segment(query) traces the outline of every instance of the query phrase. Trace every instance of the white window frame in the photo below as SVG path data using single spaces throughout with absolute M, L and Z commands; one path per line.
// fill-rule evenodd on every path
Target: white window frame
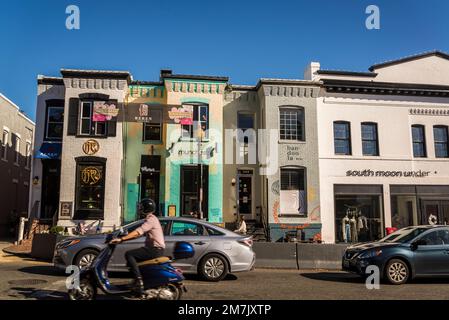
M 92 118 L 93 106 L 93 102 L 91 101 L 81 101 L 79 108 L 79 135 L 84 136 L 91 136 L 92 126 Z M 84 104 L 89 104 L 90 106 L 90 110 L 89 117 L 83 117 L 83 114 Z M 89 132 L 90 133 L 83 133 L 83 120 L 89 120 L 89 126 L 88 124 Z
M 14 164 L 19 165 L 20 152 L 21 140 L 21 136 L 17 134 L 16 133 L 15 150 L 15 155 Z
M 298 106 L 279 106 L 279 140 L 289 142 L 306 142 L 305 121 L 305 108 Z M 282 112 L 287 112 L 296 113 L 296 125 L 300 121 L 302 128 L 298 128 L 298 126 L 294 129 L 295 133 L 293 135 L 291 125 L 292 119 L 282 119 Z M 281 131 L 281 127 L 282 123 L 285 127 L 284 129 L 285 133 L 283 138 Z M 290 131 L 287 135 L 287 125 Z M 302 116 L 298 121 L 298 117 L 299 115 Z M 301 129 L 301 131 L 298 130 Z M 289 138 L 286 137 L 289 136 Z
M 8 148 L 8 144 L 10 139 L 10 131 L 8 128 L 4 127 L 3 129 L 2 140 L 2 152 L 1 159 L 5 161 L 7 161 Z
M 210 118 L 209 113 L 210 112 L 208 104 L 199 104 L 191 103 L 193 104 L 186 103 L 183 105 L 193 106 L 193 119 L 195 119 L 195 110 L 196 108 L 197 121 L 193 121 L 193 125 L 181 125 L 181 135 L 182 139 L 187 140 L 196 140 L 197 133 L 198 127 L 200 127 L 202 123 L 205 123 L 207 128 L 205 134 L 203 138 L 208 140 L 209 136 L 209 123 L 210 125 L 209 118 Z M 206 108 L 207 113 L 206 111 L 207 120 L 203 122 L 200 118 L 202 108 Z M 184 129 L 184 127 L 188 127 L 188 130 Z
M 32 149 L 32 145 L 31 141 L 27 140 L 26 143 L 26 169 L 30 169 L 31 167 L 31 159 L 32 161 L 31 155 Z

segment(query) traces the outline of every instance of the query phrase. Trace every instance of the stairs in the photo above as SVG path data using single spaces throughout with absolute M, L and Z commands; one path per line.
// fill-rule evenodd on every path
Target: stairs
M 267 241 L 266 237 L 265 230 L 262 223 L 258 222 L 255 220 L 246 220 L 247 230 L 247 235 L 253 237 L 253 241 L 256 242 L 265 242 Z

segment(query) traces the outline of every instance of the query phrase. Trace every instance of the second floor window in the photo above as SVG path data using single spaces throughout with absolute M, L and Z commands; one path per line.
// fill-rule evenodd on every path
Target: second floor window
M 20 139 L 17 135 L 15 138 L 14 148 L 15 152 L 15 158 L 14 162 L 15 164 L 19 164 L 20 154 Z
M 94 104 L 98 102 L 88 101 L 82 101 L 80 105 L 80 111 L 79 134 L 82 135 L 93 136 L 91 135 L 100 136 L 105 136 L 107 132 L 107 121 L 93 121 Z
M 362 123 L 361 125 L 362 143 L 362 147 L 363 155 L 368 156 L 377 156 L 379 155 L 378 144 L 378 135 L 377 124 L 375 123 Z
M 46 123 L 45 140 L 62 140 L 63 131 L 64 113 L 64 106 L 49 106 L 47 109 L 47 116 Z
M 152 121 L 143 123 L 144 130 L 143 135 L 143 141 L 161 141 L 162 139 L 162 125 L 160 121 L 156 120 Z M 154 118 L 157 119 L 162 119 L 161 112 L 160 110 L 154 110 L 151 112 L 155 115 Z
M 343 121 L 338 121 L 334 123 L 334 128 L 333 126 L 334 136 L 334 150 L 336 155 L 352 155 L 351 146 L 351 140 L 350 123 Z
M 7 155 L 9 139 L 9 133 L 6 129 L 5 131 L 4 129 L 2 137 L 2 142 L 1 144 L 2 148 L 1 152 L 1 157 L 3 160 L 7 160 Z
M 304 118 L 304 110 L 300 108 L 280 108 L 280 139 L 282 140 L 305 141 Z
M 448 158 L 449 156 L 448 139 L 448 127 L 446 126 L 434 126 L 433 130 L 434 132 L 435 155 L 438 158 Z
M 31 143 L 27 141 L 26 146 L 26 168 L 29 169 L 30 169 L 31 165 L 31 159 L 32 161 L 31 154 Z
M 412 128 L 412 132 L 413 152 L 413 156 L 416 157 L 426 157 L 427 155 L 425 137 L 425 127 L 422 125 L 413 125 Z
M 208 105 L 193 105 L 193 124 L 189 125 L 182 125 L 182 138 L 199 138 L 200 135 L 202 135 L 202 138 L 208 138 L 209 120 L 209 110 Z

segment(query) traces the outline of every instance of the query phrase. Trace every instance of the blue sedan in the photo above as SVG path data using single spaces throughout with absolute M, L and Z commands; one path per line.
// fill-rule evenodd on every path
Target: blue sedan
M 366 271 L 368 266 L 373 265 L 379 268 L 382 279 L 386 280 L 392 284 L 398 285 L 406 283 L 409 280 L 418 277 L 438 277 L 449 276 L 449 226 L 415 226 L 401 229 L 376 242 L 358 244 L 348 247 L 345 252 L 342 261 L 342 266 L 343 270 L 356 273 L 362 276 L 367 276 Z

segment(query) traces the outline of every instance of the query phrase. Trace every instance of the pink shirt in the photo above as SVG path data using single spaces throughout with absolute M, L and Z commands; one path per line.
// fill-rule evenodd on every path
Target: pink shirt
M 141 235 L 146 235 L 146 239 L 145 244 L 148 247 L 155 247 L 165 249 L 165 244 L 163 230 L 160 223 L 158 218 L 152 214 L 148 214 L 143 224 L 135 230 Z

